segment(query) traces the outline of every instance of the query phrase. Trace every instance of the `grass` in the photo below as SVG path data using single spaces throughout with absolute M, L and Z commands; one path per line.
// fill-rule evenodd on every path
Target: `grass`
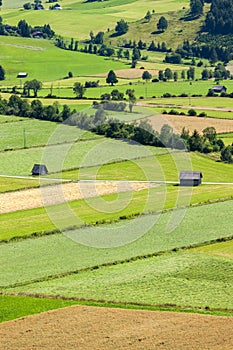
M 30 315 L 52 310 L 77 304 L 75 301 L 52 299 L 38 298 L 18 296 L 0 295 L 0 322 L 3 322 Z
M 201 113 L 205 113 L 207 117 L 221 119 L 233 119 L 233 112 L 227 111 L 215 110 L 209 110 L 203 109 L 203 110 L 198 108 L 196 111 L 198 116 Z M 169 112 L 172 109 L 178 112 L 179 113 L 183 112 L 184 113 L 187 115 L 188 115 L 188 110 L 192 107 L 188 108 L 179 107 L 177 108 L 171 108 L 165 107 L 167 108 L 154 108 L 154 109 L 156 112 L 161 114 L 162 113 L 165 111 Z M 233 129 L 233 126 L 232 127 Z
M 59 144 L 67 142 L 74 142 L 80 140 L 96 139 L 100 138 L 95 134 L 90 132 L 85 132 L 77 128 L 62 124 L 52 123 L 53 122 L 32 119 L 24 118 L 15 118 L 13 122 L 1 123 L 1 129 L 0 150 L 12 150 L 22 148 L 24 148 L 26 142 L 26 148 L 31 148 L 37 146 L 43 146 L 51 143 L 50 139 L 59 127 L 60 133 L 56 135 L 56 139 L 52 142 Z M 0 120 L 2 119 L 0 116 Z
M 6 287 L 16 283 L 28 282 L 40 278 L 44 279 L 51 275 L 57 275 L 113 261 L 128 259 L 139 255 L 143 255 L 204 242 L 232 235 L 233 225 L 231 221 L 226 222 L 226 217 L 230 217 L 232 210 L 232 201 L 225 202 L 190 208 L 185 211 L 181 210 L 173 213 L 166 213 L 159 215 L 149 215 L 139 218 L 110 225 L 102 226 L 96 230 L 89 228 L 67 232 L 66 235 L 54 235 L 33 239 L 29 239 L 18 242 L 0 245 L 0 263 L 4 272 L 1 281 L 1 285 Z M 110 248 L 100 248 L 106 244 Z M 127 236 L 124 235 L 127 229 Z M 63 210 L 63 215 L 67 214 Z
M 189 98 L 181 98 L 159 99 L 159 97 L 162 97 L 164 93 L 169 93 L 177 96 L 183 93 L 190 95 L 195 94 L 201 94 L 205 96 L 208 91 L 208 89 L 212 87 L 212 82 L 208 81 L 194 81 L 191 86 L 189 81 L 180 81 L 174 82 L 170 81 L 170 82 L 149 83 L 135 82 L 131 85 L 117 85 L 118 90 L 125 93 L 127 89 L 133 88 L 135 90 L 135 94 L 138 99 L 142 96 L 142 97 L 147 98 L 151 98 L 154 96 L 158 97 L 149 102 L 151 103 L 162 104 L 169 104 L 184 105 L 189 106 L 190 103 L 192 107 L 193 106 L 202 106 L 198 101 L 203 101 L 203 106 L 207 106 L 214 107 L 232 107 L 231 98 L 197 98 L 193 97 Z M 89 98 L 96 98 L 100 97 L 100 89 L 95 88 L 87 90 L 85 95 Z M 106 93 L 110 93 L 112 89 L 111 87 L 103 86 L 101 89 L 101 94 Z M 226 84 L 230 92 L 233 90 L 233 81 L 226 81 Z M 214 99 L 214 104 L 211 103 Z M 164 65 L 164 69 L 167 67 Z
M 12 290 L 36 293 L 58 295 L 108 301 L 113 300 L 117 303 L 121 302 L 142 303 L 153 305 L 164 304 L 207 308 L 233 309 L 232 292 L 233 294 L 233 260 L 217 257 L 184 252 L 161 255 L 163 256 L 149 258 L 115 266 L 110 266 L 91 271 L 82 272 L 81 274 L 69 276 L 63 278 L 37 283 L 22 287 L 15 288 Z
M 154 158 L 149 157 L 137 160 L 133 163 L 128 161 L 114 164 L 104 165 L 100 168 L 88 168 L 80 169 L 78 175 L 79 179 L 95 179 L 102 180 L 100 179 L 117 180 L 143 180 L 147 179 L 153 181 L 157 180 L 178 181 L 179 171 L 186 169 L 201 170 L 203 174 L 203 181 L 208 182 L 232 182 L 233 174 L 233 169 L 232 165 L 214 161 L 206 156 L 193 152 L 189 153 L 177 152 L 167 154 L 159 154 Z M 74 179 L 77 175 L 77 171 L 71 172 L 64 172 L 63 177 L 69 179 Z
M 21 5 L 22 7 L 23 3 L 18 1 L 13 5 L 11 0 L 8 5 L 4 5 L 3 10 L 4 18 L 6 22 L 12 25 L 17 24 L 20 19 L 24 19 L 32 25 L 36 25 L 40 24 L 49 23 L 56 33 L 68 37 L 74 37 L 80 39 L 89 38 L 90 30 L 97 31 L 106 31 L 108 27 L 111 29 L 115 28 L 116 22 L 119 21 L 119 18 L 123 18 L 129 22 L 135 21 L 144 16 L 148 10 L 152 11 L 153 9 L 160 13 L 167 12 L 167 8 L 171 8 L 175 11 L 180 10 L 184 5 L 188 5 L 187 1 L 175 1 L 170 0 L 165 3 L 160 1 L 156 5 L 148 0 L 129 0 L 125 1 L 119 0 L 110 0 L 106 2 L 86 3 L 81 0 L 76 1 L 64 0 L 62 2 L 63 11 L 20 11 L 16 9 L 8 10 L 6 9 Z M 44 5 L 48 7 L 49 3 Z M 134 10 L 132 12 L 132 5 Z M 79 20 L 77 22 L 77 15 Z M 103 22 L 103 15 L 105 19 Z
M 38 187 L 41 185 L 39 179 L 32 179 L 18 178 L 14 178 L 0 177 L 0 193 L 8 192 L 12 191 L 16 191 L 29 188 Z M 51 184 L 52 181 L 50 180 L 46 181 L 43 182 L 46 184 Z
M 221 108 L 232 109 L 232 102 L 230 98 L 216 97 L 186 97 L 180 98 L 182 97 L 178 97 L 174 98 L 158 98 L 146 101 L 149 102 L 147 103 L 166 106 L 170 107 L 180 107 L 184 106 L 197 107 L 195 106 L 210 108 Z M 200 88 L 199 84 L 203 84 L 207 89 L 209 83 L 211 82 L 203 82 L 199 81 L 201 82 L 197 82 L 197 84 Z M 201 90 L 198 89 L 194 90 L 190 90 L 194 92 L 190 93 L 196 93 Z M 231 86 L 229 91 L 233 90 L 233 86 Z M 188 90 L 187 89 L 186 93 L 190 94 Z M 185 87 L 185 83 L 183 86 Z M 181 85 L 179 86 L 182 86 L 182 82 Z
M 21 84 L 17 76 L 18 72 L 23 71 L 28 72 L 28 80 L 35 79 L 52 82 L 66 77 L 69 71 L 72 71 L 74 76 L 81 76 L 90 75 L 107 72 L 111 69 L 120 69 L 125 67 L 125 64 L 119 61 L 115 61 L 98 56 L 77 52 L 62 50 L 54 46 L 52 41 L 24 38 L 11 37 L 3 36 L 0 41 L 0 46 L 2 58 L 1 63 L 6 71 L 6 81 L 3 83 L 11 86 Z M 72 89 L 71 91 L 72 97 L 73 97 Z M 33 11 L 37 13 L 39 11 Z
M 223 141 L 226 146 L 228 145 L 232 145 L 233 141 L 233 133 L 224 133 L 222 134 L 217 135 L 223 140 Z
M 204 185 L 193 189 L 191 194 L 191 189 L 181 188 L 175 186 L 169 185 L 165 187 L 160 185 L 153 189 L 137 191 L 133 193 L 121 193 L 117 195 L 113 194 L 104 196 L 100 198 L 93 198 L 69 202 L 68 207 L 71 208 L 75 216 L 75 220 L 71 215 L 62 215 L 60 220 L 57 223 L 59 227 L 63 227 L 71 226 L 74 220 L 73 224 L 80 226 L 84 224 L 92 224 L 106 220 L 112 220 L 117 219 L 122 216 L 128 216 L 143 212 L 156 211 L 171 208 L 178 206 L 201 203 L 222 198 L 230 198 L 233 196 L 232 187 L 229 185 Z M 1 214 L 0 221 L 2 227 L 0 236 L 0 240 L 7 240 L 16 237 L 20 237 L 31 234 L 35 232 L 42 232 L 52 230 L 56 227 L 54 223 L 50 221 L 50 216 L 58 218 L 62 208 L 66 214 L 67 207 L 62 205 L 59 205 L 47 208 L 38 208 L 4 214 Z M 14 225 L 17 220 L 17 226 Z
M 203 246 L 193 249 L 194 252 L 205 254 L 210 254 L 216 256 L 221 256 L 233 259 L 233 242 L 231 239 L 230 241 L 212 244 L 210 245 Z

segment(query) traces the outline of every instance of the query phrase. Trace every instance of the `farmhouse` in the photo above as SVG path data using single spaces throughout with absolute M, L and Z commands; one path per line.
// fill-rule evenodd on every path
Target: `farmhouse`
M 43 175 L 48 174 L 48 171 L 46 166 L 42 164 L 34 164 L 33 168 L 32 169 L 32 175 Z
M 181 171 L 180 174 L 179 178 L 180 182 L 180 186 L 197 186 L 201 184 L 202 182 L 202 177 L 203 177 L 201 172 L 197 171 Z
M 216 85 L 217 86 L 213 86 L 211 89 L 213 92 L 218 93 L 226 92 L 227 90 L 228 89 L 224 86 Z
M 43 33 L 40 31 L 36 31 L 32 33 L 32 37 L 34 38 L 41 39 L 43 38 Z

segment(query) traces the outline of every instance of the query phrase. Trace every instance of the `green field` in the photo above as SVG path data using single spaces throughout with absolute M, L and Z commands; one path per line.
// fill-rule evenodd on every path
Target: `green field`
M 69 239 L 64 235 L 55 235 L 32 239 L 28 239 L 15 243 L 1 244 L 0 249 L 0 263 L 4 273 L 1 279 L 1 286 L 6 287 L 18 283 L 34 280 L 40 278 L 45 279 L 49 276 L 62 274 L 105 263 L 167 250 L 192 244 L 196 244 L 232 235 L 233 225 L 231 221 L 226 222 L 226 217 L 231 217 L 232 207 L 232 201 L 225 202 L 190 208 L 185 211 L 181 210 L 170 213 L 166 213 L 159 215 L 146 215 L 136 219 L 127 221 L 123 221 L 115 224 L 100 226 L 97 230 L 90 228 L 65 232 Z M 104 248 L 92 248 L 93 244 L 97 247 L 106 244 L 113 247 L 108 249 Z M 127 228 L 127 236 L 124 235 Z M 74 239 L 84 245 L 75 242 Z M 126 245 L 126 241 L 132 242 Z M 178 226 L 175 229 L 176 222 Z M 215 215 L 217 211 L 219 215 Z
M 165 108 L 174 107 L 190 106 L 193 107 L 197 106 L 201 107 L 218 108 L 223 108 L 227 109 L 232 110 L 232 99 L 230 98 L 216 97 L 187 97 L 179 98 L 181 97 L 178 97 L 174 98 L 158 98 L 150 100 L 146 102 L 152 105 L 156 105 L 169 106 Z M 202 81 L 196 83 L 200 84 L 209 84 L 211 85 L 210 82 L 200 82 Z M 233 91 L 233 86 L 231 85 L 229 89 Z M 206 86 L 207 89 L 207 85 Z
M 65 37 L 73 37 L 79 39 L 89 38 L 90 29 L 96 32 L 101 31 L 107 31 L 107 28 L 114 29 L 117 21 L 119 21 L 119 18 L 123 18 L 129 22 L 135 21 L 145 16 L 147 10 L 153 11 L 153 9 L 158 13 L 167 12 L 168 7 L 175 11 L 179 10 L 184 6 L 188 5 L 187 1 L 170 0 L 165 2 L 159 1 L 155 4 L 149 0 L 110 0 L 106 2 L 85 3 L 81 0 L 63 0 L 61 6 L 62 4 L 63 11 L 19 11 L 19 9 L 12 9 L 12 7 L 22 6 L 24 2 L 22 1 L 18 1 L 14 2 L 11 0 L 3 7 L 3 13 L 5 21 L 10 24 L 13 25 L 17 24 L 20 19 L 24 19 L 32 25 L 37 25 L 47 23 L 49 23 L 56 33 Z M 45 8 L 49 8 L 49 4 L 45 4 Z M 11 10 L 7 10 L 7 8 L 11 8 Z
M 210 110 L 202 109 L 204 110 L 197 108 L 199 109 L 196 109 L 197 116 L 202 113 L 206 113 L 206 117 L 212 118 L 223 119 L 233 119 L 233 112 L 229 111 L 215 110 Z M 191 106 L 188 108 L 184 108 L 180 107 L 176 108 L 170 107 L 172 108 L 165 107 L 167 108 L 154 108 L 154 110 L 158 113 L 164 113 L 164 111 L 169 112 L 172 110 L 170 109 L 174 110 L 179 113 L 185 113 L 188 117 L 188 112 L 191 107 Z M 233 125 L 232 123 L 232 127 L 233 129 Z
M 187 206 L 190 204 L 206 203 L 223 198 L 228 199 L 233 197 L 232 185 L 203 185 L 192 190 L 171 185 L 166 186 L 162 185 L 158 185 L 155 189 L 137 191 L 133 193 L 118 193 L 118 197 L 114 194 L 101 197 L 101 199 L 95 198 L 70 202 L 66 205 L 57 205 L 52 207 L 32 209 L 4 214 L 1 214 L 0 221 L 2 229 L 1 228 L 0 240 L 6 240 L 31 234 L 37 232 L 43 233 L 55 229 L 57 224 L 61 229 L 73 225 L 80 226 L 84 224 L 95 224 L 96 222 L 111 221 L 120 217 L 126 217 L 145 212 L 157 211 L 165 209 L 173 208 L 177 206 Z M 70 206 L 75 218 L 67 211 Z M 51 223 L 50 218 L 56 217 L 55 223 Z M 66 214 L 59 216 L 63 209 Z M 34 186 L 38 185 L 35 182 Z M 14 225 L 17 221 L 17 226 Z
M 6 80 L 4 81 L 4 85 L 20 85 L 20 79 L 16 78 L 18 73 L 24 71 L 28 72 L 28 80 L 35 79 L 52 82 L 56 80 L 62 79 L 67 76 L 68 72 L 72 71 L 74 76 L 81 76 L 90 75 L 107 72 L 111 69 L 120 69 L 126 66 L 124 63 L 103 57 L 77 52 L 62 50 L 54 46 L 53 42 L 45 40 L 40 40 L 28 38 L 22 38 L 1 36 L 0 40 L 1 60 L 2 65 L 6 71 Z
M 218 161 L 220 154 L 203 154 L 142 145 L 120 139 L 111 139 L 65 124 L 20 117 L 0 115 L 0 197 L 14 207 L 14 194 L 5 192 L 18 191 L 25 205 L 27 200 L 24 189 L 40 187 L 45 206 L 37 208 L 5 213 L 3 204 L 0 219 L 0 264 L 1 268 L 0 295 L 0 322 L 84 302 L 88 304 L 134 307 L 202 312 L 233 315 L 233 222 L 232 218 L 233 202 L 233 165 Z M 64 104 L 90 115 L 96 111 L 90 106 L 104 94 L 116 89 L 125 94 L 126 112 L 108 112 L 108 118 L 114 118 L 126 122 L 135 122 L 150 115 L 173 109 L 187 113 L 190 108 L 196 109 L 197 113 L 205 112 L 210 118 L 233 119 L 232 98 L 206 97 L 207 92 L 216 82 L 200 80 L 203 68 L 215 70 L 207 60 L 203 59 L 203 65 L 195 68 L 195 77 L 193 81 L 181 81 L 181 71 L 187 71 L 190 66 L 190 59 L 184 59 L 180 65 L 164 64 L 165 53 L 141 50 L 142 56 L 148 56 L 137 63 L 138 71 L 131 69 L 131 60 L 113 58 L 60 49 L 54 45 L 54 40 L 42 40 L 5 35 L 0 37 L 1 64 L 6 74 L 6 79 L 1 82 L 0 90 L 1 98 L 9 99 L 13 86 L 21 93 L 25 80 L 37 79 L 43 83 L 37 95 L 45 107 L 58 102 L 59 112 Z M 31 26 L 49 24 L 56 34 L 63 36 L 68 44 L 72 38 L 79 41 L 79 50 L 87 44 L 92 30 L 94 35 L 103 30 L 105 43 L 114 47 L 116 52 L 125 40 L 165 43 L 174 49 L 187 38 L 191 44 L 196 39 L 210 5 L 206 3 L 203 15 L 192 21 L 182 19 L 190 9 L 189 0 L 109 0 L 105 1 L 61 0 L 62 11 L 49 11 L 50 2 L 43 1 L 46 11 L 23 10 L 24 0 L 3 0 L 1 15 L 3 24 L 15 25 L 24 18 Z M 64 190 L 52 192 L 55 187 L 47 186 L 62 182 L 78 182 L 85 199 L 69 202 L 65 200 Z M 195 187 L 178 186 L 179 174 L 183 170 L 201 171 L 203 175 L 203 185 Z M 158 71 L 167 69 L 178 72 L 178 81 L 156 82 L 144 82 L 141 76 L 144 70 L 153 70 L 153 78 L 158 77 Z M 119 181 L 116 193 L 100 196 L 94 180 Z M 74 82 L 98 81 L 98 88 L 87 88 L 83 99 L 76 98 L 73 90 Z M 50 173 L 41 179 L 30 176 L 34 163 L 45 163 Z M 122 18 L 129 23 L 129 29 L 126 34 L 119 36 L 114 35 L 116 23 Z M 151 183 L 150 188 L 130 191 L 128 181 L 147 181 Z M 130 114 L 126 89 L 134 89 L 137 101 Z M 117 85 L 111 86 L 106 83 L 106 74 L 113 69 L 119 77 Z M 162 14 L 168 19 L 168 28 L 163 32 L 157 32 L 157 22 Z M 233 133 L 218 135 L 227 146 L 233 143 Z M 233 92 L 233 79 L 217 82 L 226 86 L 228 94 Z M 18 72 L 28 72 L 28 79 L 17 79 Z M 149 23 L 143 18 L 149 9 L 153 15 Z M 186 93 L 187 97 L 162 98 L 167 93 L 176 96 Z M 87 182 L 93 181 L 93 188 L 85 187 Z M 61 198 L 61 204 L 50 205 L 52 197 L 57 204 Z M 75 184 L 69 185 L 72 191 L 76 191 Z M 46 297 L 33 299 L 32 295 Z M 66 77 L 72 71 L 73 78 Z
M 77 128 L 62 124 L 52 123 L 51 122 L 25 118 L 18 118 L 11 122 L 0 123 L 1 136 L 0 143 L 0 151 L 7 150 L 11 150 L 23 148 L 26 146 L 26 148 L 30 148 L 34 147 L 43 146 L 47 144 L 52 144 L 49 141 L 53 134 L 56 133 L 56 129 L 59 128 L 60 130 L 59 134 L 54 141 L 54 143 L 61 144 L 67 142 L 75 142 L 79 140 L 97 139 L 100 137 L 93 133 L 89 132 L 85 132 Z M 0 116 L 0 120 L 2 119 Z
M 173 152 L 173 153 L 157 155 L 154 159 L 149 157 L 142 159 L 136 160 L 136 166 L 131 162 L 123 162 L 116 164 L 105 165 L 100 168 L 88 168 L 80 169 L 78 175 L 79 179 L 93 179 L 97 178 L 99 180 L 103 179 L 114 180 L 143 180 L 147 179 L 153 181 L 166 179 L 166 181 L 178 181 L 179 171 L 186 169 L 201 170 L 203 174 L 203 182 L 232 182 L 233 174 L 233 168 L 231 164 L 217 162 L 206 156 L 193 152 L 188 153 L 180 152 Z M 72 171 L 63 173 L 64 179 L 74 179 L 77 175 L 77 171 Z M 141 169 L 143 169 L 144 174 L 141 173 Z
M 194 251 L 198 253 L 209 254 L 218 256 L 222 256 L 228 258 L 233 258 L 233 242 L 231 239 L 230 241 L 218 243 L 213 244 L 199 247 L 200 248 L 195 248 Z
M 191 96 L 197 93 L 205 96 L 209 90 L 213 85 L 211 81 L 194 81 L 191 86 L 189 81 L 181 81 L 173 82 L 173 81 L 154 83 L 146 83 L 139 79 L 131 79 L 131 84 L 127 84 L 127 82 L 123 81 L 115 86 L 119 91 L 125 93 L 127 89 L 134 89 L 137 99 L 144 98 L 144 99 L 148 98 L 157 97 L 152 100 L 146 101 L 146 103 L 166 105 L 167 104 L 181 106 L 198 106 L 227 108 L 231 109 L 232 105 L 232 102 L 230 98 L 223 98 L 219 97 L 211 98 L 199 98 Z M 105 85 L 97 88 L 90 88 L 86 90 L 85 97 L 92 99 L 98 99 L 103 93 L 111 93 L 114 87 Z M 72 89 L 67 87 L 56 89 L 55 91 L 58 97 L 66 98 L 70 98 L 74 97 Z M 178 96 L 184 93 L 190 95 L 191 97 L 175 98 L 161 98 L 165 93 L 169 93 L 172 95 Z M 229 92 L 233 91 L 233 81 L 225 81 L 224 85 L 228 86 Z M 43 97 L 49 94 L 49 88 L 40 91 L 38 96 Z M 165 64 L 162 69 L 167 67 Z M 82 78 L 76 80 L 84 80 Z M 88 80 L 86 77 L 85 81 Z
M 222 133 L 224 134 L 219 134 L 219 136 L 223 141 L 225 145 L 232 145 L 233 141 L 233 133 Z
M 166 254 L 159 257 L 150 258 L 116 266 L 104 267 L 94 271 L 83 272 L 79 274 L 40 283 L 36 283 L 23 287 L 15 288 L 12 290 L 46 294 L 72 296 L 90 299 L 120 302 L 143 303 L 151 305 L 167 305 L 193 307 L 210 308 L 233 309 L 232 292 L 233 294 L 233 260 L 217 257 L 184 252 L 186 253 L 180 253 Z
M 14 296 L 0 295 L 0 322 L 3 322 L 15 319 L 21 317 L 25 316 L 39 313 L 51 310 L 69 306 L 76 304 L 76 302 L 67 300 L 52 299 L 38 298 L 18 296 Z

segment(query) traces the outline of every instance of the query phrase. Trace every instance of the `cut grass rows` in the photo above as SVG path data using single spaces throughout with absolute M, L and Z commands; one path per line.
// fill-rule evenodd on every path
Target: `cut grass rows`
M 26 293 L 37 293 L 51 295 L 60 295 L 108 301 L 114 300 L 115 302 L 146 303 L 154 305 L 163 304 L 178 305 L 207 308 L 214 308 L 233 309 L 232 295 L 233 291 L 233 260 L 220 257 L 184 252 L 172 253 L 150 258 L 145 260 L 140 260 L 121 265 L 106 267 L 92 271 L 87 271 L 77 275 L 68 276 L 60 279 L 47 281 L 7 290 L 17 292 L 22 291 Z
M 55 235 L 32 239 L 24 240 L 20 242 L 4 244 L 0 246 L 0 261 L 4 274 L 1 279 L 1 285 L 6 287 L 19 282 L 24 282 L 52 275 L 62 274 L 68 271 L 73 271 L 112 261 L 119 260 L 128 259 L 135 256 L 148 254 L 212 240 L 232 235 L 233 225 L 231 221 L 226 222 L 226 218 L 231 216 L 232 210 L 232 201 L 228 201 L 187 209 L 186 211 L 180 210 L 159 215 L 148 215 L 137 218 L 133 220 L 128 220 L 108 226 L 103 226 L 97 229 L 88 227 L 80 230 L 75 230 L 66 234 L 69 238 L 64 235 Z M 98 248 L 101 239 L 109 244 L 113 248 Z M 126 244 L 126 239 L 131 241 L 131 243 Z M 177 227 L 173 227 L 176 221 Z M 127 236 L 124 235 L 127 229 Z M 91 236 L 92 240 L 88 242 Z
M 39 233 L 43 234 L 56 229 L 56 223 L 60 229 L 74 225 L 79 227 L 85 224 L 94 224 L 98 222 L 117 220 L 121 217 L 135 216 L 143 212 L 153 212 L 165 209 L 173 208 L 176 206 L 186 206 L 201 203 L 207 203 L 212 200 L 217 202 L 219 198 L 231 199 L 233 195 L 231 185 L 207 185 L 194 188 L 192 192 L 188 189 L 170 185 L 168 186 L 161 185 L 154 189 L 137 191 L 133 193 L 120 193 L 117 198 L 115 194 L 104 196 L 100 198 L 92 198 L 84 200 L 73 201 L 68 203 L 45 208 L 38 208 L 4 214 L 0 216 L 1 229 L 0 240 L 9 240 L 16 237 L 20 238 L 35 233 Z M 58 215 L 63 209 L 66 215 Z M 49 218 L 54 218 L 54 222 Z M 68 211 L 70 207 L 72 212 Z M 17 226 L 14 225 L 17 221 Z

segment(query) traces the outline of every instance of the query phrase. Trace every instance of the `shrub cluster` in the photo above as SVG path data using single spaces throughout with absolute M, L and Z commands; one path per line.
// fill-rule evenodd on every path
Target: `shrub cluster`
M 17 95 L 11 95 L 8 101 L 0 96 L 0 114 L 7 115 L 12 115 L 31 118 L 39 119 L 58 122 L 62 122 L 76 112 L 76 110 L 71 110 L 68 105 L 63 105 L 61 111 L 59 110 L 59 106 L 56 102 L 52 105 L 44 106 L 43 105 L 40 100 L 35 99 L 31 103 L 26 99 L 21 98 Z

